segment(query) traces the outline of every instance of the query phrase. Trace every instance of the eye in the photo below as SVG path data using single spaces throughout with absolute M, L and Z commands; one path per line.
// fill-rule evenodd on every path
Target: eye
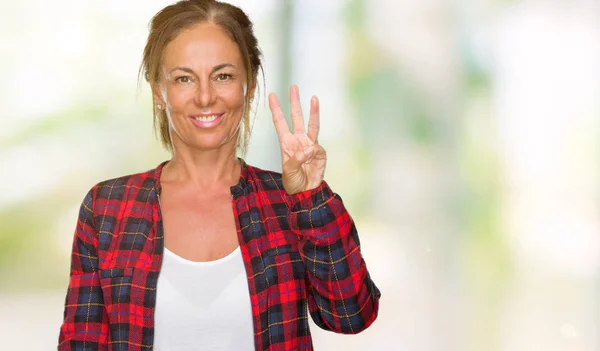
M 180 76 L 175 79 L 177 82 L 185 84 L 191 82 L 191 78 L 188 76 Z
M 215 77 L 215 80 L 219 81 L 223 81 L 228 80 L 232 78 L 232 76 L 231 74 L 221 73 Z

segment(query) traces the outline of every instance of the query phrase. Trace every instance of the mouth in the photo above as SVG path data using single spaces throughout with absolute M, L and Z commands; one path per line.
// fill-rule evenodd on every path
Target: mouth
M 217 126 L 222 120 L 224 116 L 224 112 L 220 114 L 201 115 L 191 116 L 190 117 L 193 123 L 197 126 L 201 128 L 212 128 Z

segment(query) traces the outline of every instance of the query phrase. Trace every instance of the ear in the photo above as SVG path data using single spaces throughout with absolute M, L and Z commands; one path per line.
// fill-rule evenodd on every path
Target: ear
M 252 80 L 250 83 L 249 89 L 248 92 L 248 96 L 250 99 L 254 99 L 256 87 L 256 79 L 252 79 Z
M 164 100 L 162 95 L 158 84 L 154 84 L 156 85 L 153 85 L 152 90 L 153 99 L 155 104 L 161 104 L 165 107 L 166 103 Z

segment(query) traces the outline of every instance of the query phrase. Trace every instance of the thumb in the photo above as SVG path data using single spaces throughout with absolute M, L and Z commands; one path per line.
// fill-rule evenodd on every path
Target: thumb
M 291 157 L 288 160 L 283 166 L 283 171 L 287 173 L 289 176 L 293 176 L 301 170 L 302 164 L 309 160 L 312 155 L 314 150 L 314 146 L 310 146 L 302 150 L 298 151 Z

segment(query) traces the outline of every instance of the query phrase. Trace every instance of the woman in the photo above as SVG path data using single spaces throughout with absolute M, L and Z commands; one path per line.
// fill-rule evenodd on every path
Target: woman
M 359 333 L 376 319 L 380 292 L 371 280 L 361 255 L 356 228 L 341 200 L 323 180 L 327 154 L 317 142 L 319 127 L 319 102 L 312 97 L 307 131 L 300 107 L 298 87 L 290 89 L 293 129 L 291 133 L 275 94 L 268 98 L 282 153 L 282 174 L 255 168 L 236 157 L 236 149 L 245 150 L 249 134 L 249 111 L 262 61 L 250 20 L 240 9 L 218 1 L 189 0 L 166 7 L 153 18 L 141 68 L 153 91 L 155 121 L 164 145 L 172 152 L 172 159 L 149 171 L 101 182 L 90 190 L 82 203 L 73 246 L 71 275 L 59 341 L 59 350 L 312 350 L 306 308 L 319 327 L 339 333 Z

